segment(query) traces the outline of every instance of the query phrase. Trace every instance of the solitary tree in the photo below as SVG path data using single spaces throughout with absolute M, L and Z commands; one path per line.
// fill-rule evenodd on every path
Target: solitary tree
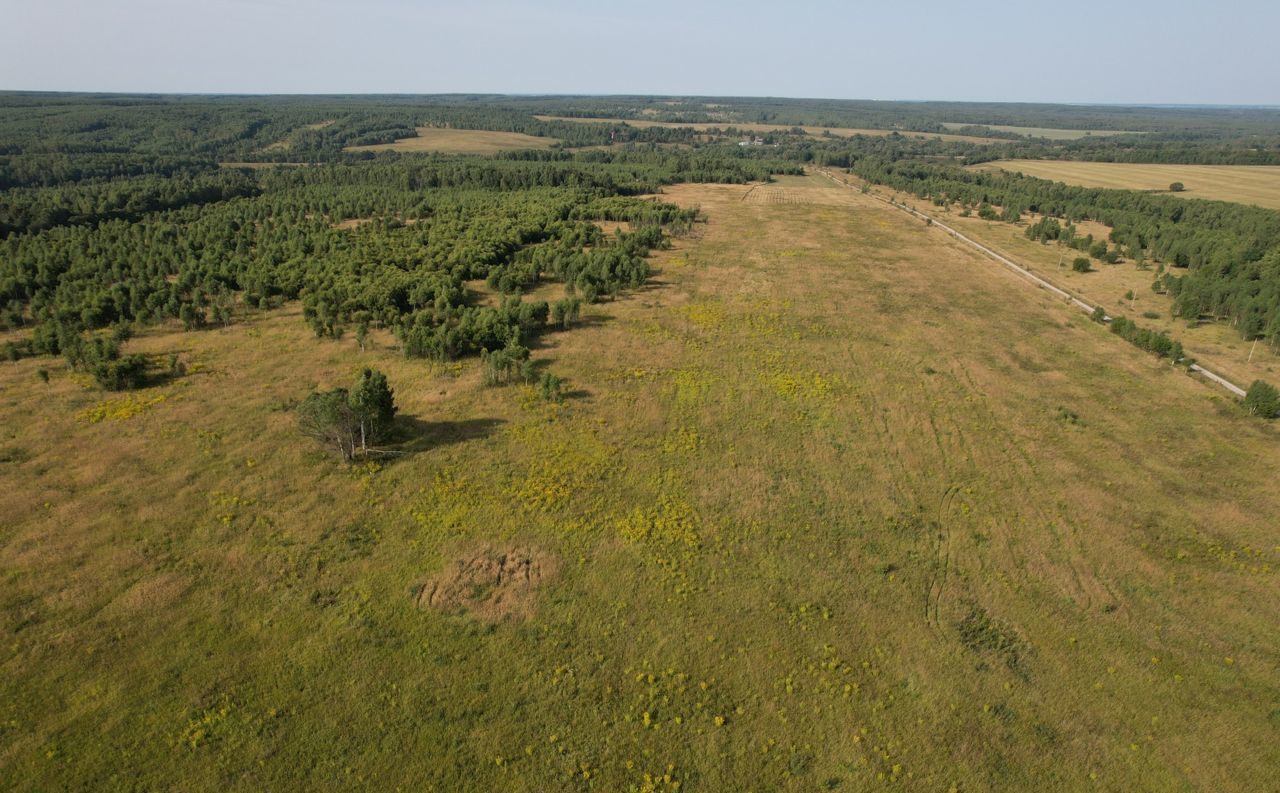
M 1170 192 L 1182 192 L 1185 188 L 1182 182 L 1174 182 L 1169 185 Z
M 384 438 L 390 429 L 396 410 L 392 392 L 383 373 L 372 369 L 364 369 L 351 390 L 340 388 L 325 392 L 312 393 L 297 406 L 295 414 L 298 426 L 302 433 L 339 452 L 344 460 L 351 460 L 358 452 L 368 454 L 368 444 Z

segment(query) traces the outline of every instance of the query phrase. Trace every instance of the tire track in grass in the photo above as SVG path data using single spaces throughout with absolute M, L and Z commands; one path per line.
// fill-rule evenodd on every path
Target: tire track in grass
M 953 501 L 962 486 L 954 483 L 945 489 L 939 502 L 934 529 L 935 548 L 934 555 L 934 571 L 927 588 L 925 602 L 925 620 L 939 637 L 945 636 L 940 617 L 940 606 L 943 594 L 946 589 L 952 565 L 953 539 L 950 516 Z

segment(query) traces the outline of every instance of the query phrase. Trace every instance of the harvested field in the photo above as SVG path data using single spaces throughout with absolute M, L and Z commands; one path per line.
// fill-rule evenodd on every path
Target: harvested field
M 999 125 L 980 125 L 996 131 L 1007 132 L 1026 136 L 1051 140 L 1076 140 L 1086 137 L 1100 137 L 1135 134 L 1143 134 L 1138 132 L 1118 130 L 1088 130 Z M 942 123 L 948 129 L 959 129 L 973 125 L 962 123 Z
M 527 135 L 520 133 L 483 130 L 453 129 L 430 127 L 419 127 L 417 137 L 398 140 L 394 143 L 348 147 L 347 151 L 377 151 L 432 152 L 459 154 L 491 154 L 503 151 L 550 148 L 558 142 L 554 139 Z
M 1155 191 L 1184 198 L 1228 201 L 1280 209 L 1280 166 L 1187 165 L 1179 164 L 1144 164 L 1035 160 L 1004 160 L 975 167 L 996 168 L 1080 186 Z M 1174 182 L 1182 182 L 1185 189 L 1181 192 L 1169 193 L 1167 188 Z

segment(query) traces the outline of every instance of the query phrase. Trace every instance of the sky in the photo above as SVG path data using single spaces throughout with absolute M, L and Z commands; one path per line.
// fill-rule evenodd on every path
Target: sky
M 208 93 L 521 93 L 632 94 L 1099 103 L 1280 105 L 1280 4 L 1272 0 L 1133 0 L 993 3 L 923 0 L 796 0 L 789 2 L 666 0 L 577 0 L 440 2 L 420 0 L 0 0 L 0 89 Z

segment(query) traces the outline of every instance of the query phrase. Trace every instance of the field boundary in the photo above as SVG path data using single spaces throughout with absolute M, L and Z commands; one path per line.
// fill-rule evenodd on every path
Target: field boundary
M 1038 286 L 1060 297 L 1089 314 L 1094 314 L 1099 308 L 1033 272 L 1029 269 L 938 220 L 932 216 L 871 191 L 867 195 L 926 221 L 957 239 L 977 249 Z M 1197 363 L 1193 363 L 1188 368 L 1189 372 L 1200 375 L 1240 398 L 1244 398 L 1247 394 L 1242 387 Z M 837 184 L 851 189 L 855 186 L 820 168 L 819 173 Z M 1103 322 L 1110 323 L 1113 318 L 1103 312 Z

